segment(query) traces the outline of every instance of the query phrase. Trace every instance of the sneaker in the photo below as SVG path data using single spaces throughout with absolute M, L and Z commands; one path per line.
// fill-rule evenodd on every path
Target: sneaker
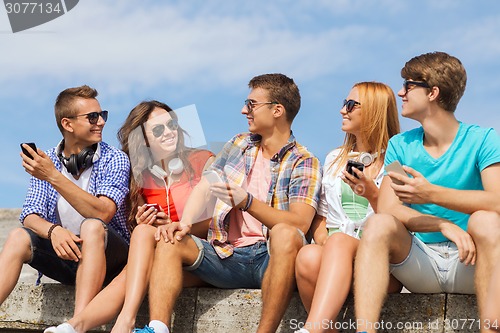
M 161 321 L 157 320 L 151 320 L 148 325 L 149 327 L 153 329 L 155 333 L 168 333 L 170 332 L 166 324 Z
M 140 328 L 135 328 L 133 331 L 133 333 L 155 333 L 154 329 L 151 327 L 147 325 L 145 326 L 143 327 L 145 328 L 139 329 Z
M 48 328 L 44 330 L 44 333 L 77 333 L 75 329 L 68 323 L 65 323 L 61 324 L 56 327 L 53 326 Z

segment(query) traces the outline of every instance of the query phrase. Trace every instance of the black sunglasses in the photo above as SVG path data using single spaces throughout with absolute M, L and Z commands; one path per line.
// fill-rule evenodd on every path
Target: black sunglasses
M 405 80 L 403 84 L 404 90 L 406 95 L 413 87 L 417 86 L 425 88 L 430 88 L 430 86 L 424 81 L 417 81 Z
M 85 114 L 84 114 L 68 117 L 65 118 L 75 118 L 79 117 L 86 116 L 90 124 L 97 124 L 100 115 L 103 119 L 105 123 L 106 122 L 108 117 L 108 111 L 104 110 L 100 112 L 92 112 Z
M 248 99 L 244 101 L 244 103 L 249 113 L 253 112 L 256 105 L 276 104 L 280 104 L 277 102 L 258 102 Z
M 165 128 L 166 127 L 171 131 L 174 131 L 178 129 L 179 127 L 178 121 L 174 119 L 170 119 L 166 124 L 166 126 L 161 124 L 157 125 L 152 128 L 152 133 L 155 138 L 158 138 L 164 134 Z
M 362 104 L 356 101 L 351 99 L 347 100 L 344 99 L 342 108 L 343 107 L 345 106 L 348 113 L 353 111 L 356 105 L 360 105 Z

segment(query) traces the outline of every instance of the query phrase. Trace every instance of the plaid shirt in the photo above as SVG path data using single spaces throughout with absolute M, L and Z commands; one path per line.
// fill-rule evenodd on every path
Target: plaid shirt
M 321 166 L 319 160 L 310 153 L 307 149 L 296 142 L 292 133 L 287 144 L 276 154 L 270 160 L 271 181 L 267 194 L 266 204 L 280 210 L 288 210 L 291 203 L 305 203 L 317 209 L 321 184 Z M 244 183 L 251 171 L 260 148 L 261 137 L 255 134 L 246 133 L 235 136 L 227 143 L 210 168 L 219 173 L 223 173 L 229 182 L 244 187 Z M 207 238 L 214 247 L 220 258 L 225 259 L 233 254 L 233 246 L 227 242 L 229 226 L 229 213 L 232 207 L 218 199 L 214 211 Z M 264 234 L 267 234 L 267 228 L 263 225 Z
M 100 154 L 97 160 L 93 164 L 93 168 L 91 173 L 88 193 L 97 196 L 105 196 L 114 201 L 117 207 L 117 212 L 108 225 L 112 227 L 129 243 L 130 235 L 126 223 L 126 214 L 125 199 L 129 191 L 128 183 L 129 179 L 130 163 L 126 154 L 122 151 L 103 142 L 100 143 Z M 21 224 L 29 214 L 35 214 L 52 223 L 57 223 L 56 208 L 59 195 L 52 185 L 46 181 L 31 177 L 30 184 L 20 217 Z M 53 148 L 46 152 L 53 162 L 57 170 L 62 171 L 62 164 L 57 156 L 56 148 Z M 96 153 L 99 153 L 99 148 Z

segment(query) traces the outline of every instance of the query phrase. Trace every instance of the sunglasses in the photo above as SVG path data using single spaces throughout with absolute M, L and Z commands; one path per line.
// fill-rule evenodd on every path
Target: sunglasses
M 276 102 L 255 102 L 249 99 L 248 99 L 244 101 L 244 105 L 245 105 L 248 111 L 249 112 L 253 112 L 256 105 L 276 104 L 279 104 Z
M 362 104 L 354 100 L 350 99 L 351 100 L 346 100 L 344 99 L 342 108 L 345 107 L 346 107 L 346 110 L 348 113 L 353 111 L 355 107 L 355 106 L 359 106 Z
M 85 114 L 84 114 L 68 117 L 65 118 L 75 118 L 79 117 L 86 116 L 90 124 L 94 125 L 97 124 L 100 115 L 103 119 L 105 123 L 106 122 L 108 117 L 108 111 L 104 110 L 100 111 L 102 112 L 92 112 Z
M 170 131 L 174 131 L 178 129 L 179 127 L 178 121 L 174 119 L 170 119 L 166 124 L 167 125 L 160 124 L 156 125 L 153 127 L 152 128 L 152 133 L 155 138 L 158 138 L 162 136 L 165 131 L 165 127 L 167 127 Z
M 425 88 L 430 88 L 430 86 L 424 81 L 416 81 L 406 80 L 403 82 L 403 86 L 405 93 L 406 94 L 416 86 L 422 87 Z

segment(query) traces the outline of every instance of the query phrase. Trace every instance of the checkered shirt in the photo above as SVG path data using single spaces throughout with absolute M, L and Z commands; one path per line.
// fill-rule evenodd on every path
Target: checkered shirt
M 320 161 L 303 146 L 297 143 L 292 133 L 287 144 L 276 154 L 270 160 L 271 181 L 267 194 L 266 204 L 280 210 L 288 210 L 291 203 L 305 203 L 316 209 L 319 201 L 322 174 Z M 241 186 L 250 173 L 260 148 L 261 137 L 255 134 L 245 133 L 235 136 L 227 143 L 210 168 L 215 170 L 219 173 L 224 173 L 230 183 L 234 183 Z M 229 213 L 232 207 L 217 199 L 207 238 L 214 247 L 221 259 L 231 256 L 233 252 L 233 246 L 227 242 L 229 223 Z M 267 229 L 263 224 L 263 233 L 267 236 Z
M 116 213 L 108 225 L 112 227 L 129 243 L 130 235 L 126 223 L 126 204 L 125 199 L 129 191 L 129 181 L 130 163 L 126 154 L 122 151 L 103 142 L 100 142 L 100 156 L 93 164 L 93 168 L 91 174 L 88 192 L 95 196 L 105 196 L 114 201 L 117 207 Z M 21 224 L 29 214 L 35 214 L 52 223 L 57 223 L 56 210 L 58 196 L 58 192 L 46 181 L 31 177 L 29 187 L 20 217 Z M 53 148 L 46 152 L 53 162 L 57 170 L 61 171 L 63 166 L 56 153 L 56 148 Z

